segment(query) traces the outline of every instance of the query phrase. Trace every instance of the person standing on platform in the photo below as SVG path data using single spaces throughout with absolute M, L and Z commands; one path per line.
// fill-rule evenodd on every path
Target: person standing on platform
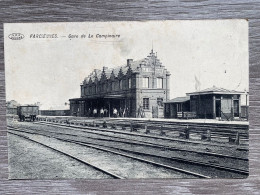
M 122 117 L 123 117 L 123 109 L 121 107 L 119 110 L 119 116 Z
M 100 117 L 103 118 L 104 116 L 104 111 L 103 106 L 100 110 Z
M 115 107 L 113 110 L 113 114 L 114 118 L 117 118 L 117 109 Z
M 88 117 L 91 117 L 91 109 L 89 107 L 88 113 Z
M 108 111 L 105 107 L 104 112 L 104 116 L 107 117 L 108 117 Z
M 126 117 L 126 109 L 124 107 L 123 112 L 123 117 Z
M 130 117 L 130 115 L 128 107 L 126 109 L 126 117 Z
M 94 108 L 93 113 L 94 117 L 97 117 L 97 110 L 98 109 Z

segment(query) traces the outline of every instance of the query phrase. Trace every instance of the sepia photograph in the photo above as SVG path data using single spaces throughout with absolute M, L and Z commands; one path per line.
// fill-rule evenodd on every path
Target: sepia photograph
M 174 179 L 247 178 L 249 174 L 249 124 L 248 120 L 249 106 L 249 66 L 248 21 L 241 19 L 229 20 L 180 20 L 146 21 L 35 23 L 4 23 L 4 46 L 7 126 L 8 132 L 8 157 L 9 179 L 142 179 L 155 178 Z

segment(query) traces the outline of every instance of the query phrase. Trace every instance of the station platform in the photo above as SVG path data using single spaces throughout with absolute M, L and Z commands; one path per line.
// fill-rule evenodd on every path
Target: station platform
M 221 124 L 240 125 L 249 125 L 249 122 L 247 121 L 236 121 L 238 120 L 231 121 L 227 121 L 215 119 L 177 119 L 153 118 L 133 118 L 119 117 L 115 118 L 111 117 L 105 117 L 103 118 L 99 117 L 93 118 L 95 117 L 84 117 L 66 116 L 43 116 L 39 115 L 38 117 L 53 118 L 66 118 L 74 120 L 87 120 L 89 119 L 94 120 L 92 119 L 101 120 L 121 120 L 132 121 L 130 120 L 139 121 L 137 120 L 144 121 L 165 122 L 182 123 L 189 123 L 208 124 Z
M 215 119 L 174 119 L 156 118 L 109 118 L 112 119 L 117 119 L 134 120 L 149 121 L 168 122 L 172 122 L 189 123 L 199 123 L 216 124 L 225 124 L 242 125 L 249 125 L 249 122 L 247 121 L 235 121 L 237 120 L 231 121 L 227 121 Z

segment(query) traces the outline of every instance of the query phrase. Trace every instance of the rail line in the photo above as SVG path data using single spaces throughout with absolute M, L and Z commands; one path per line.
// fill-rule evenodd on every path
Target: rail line
M 92 127 L 86 126 L 72 125 L 62 124 L 50 122 L 46 122 L 40 121 L 42 122 L 34 122 L 34 123 L 43 125 L 54 126 L 70 128 L 85 129 L 91 130 L 92 132 L 95 131 L 109 132 L 111 133 L 128 135 L 141 137 L 157 139 L 185 143 L 200 145 L 217 146 L 219 146 L 219 143 L 209 142 L 204 142 L 195 140 L 179 139 L 171 137 L 160 136 L 154 135 L 150 135 L 132 132 L 128 132 L 124 131 L 111 129 L 99 127 Z M 229 145 L 225 145 L 226 148 L 234 148 L 234 147 L 240 150 L 248 151 L 248 148 L 239 146 Z
M 178 122 L 174 121 L 159 121 L 143 120 L 139 120 L 131 118 L 127 121 L 129 122 L 129 120 L 137 124 L 141 125 L 145 125 L 145 124 L 149 126 L 150 130 L 155 130 L 159 128 L 163 125 L 163 130 L 168 131 L 179 131 L 184 129 L 188 126 L 189 127 L 191 132 L 198 133 L 202 133 L 208 129 L 212 130 L 212 134 L 217 134 L 215 135 L 221 134 L 225 136 L 231 136 L 235 133 L 239 132 L 241 137 L 245 138 L 243 139 L 248 139 L 248 131 L 249 127 L 248 124 L 223 124 L 205 123 L 201 123 L 182 121 Z M 100 122 L 104 120 L 108 122 L 115 122 L 119 125 L 126 125 L 126 119 L 120 118 L 82 118 L 81 121 L 88 121 L 93 120 L 97 121 L 97 123 Z M 64 118 L 54 117 L 49 119 L 51 120 L 55 120 L 56 119 L 61 120 L 65 120 Z M 81 120 L 70 118 L 69 120 L 73 122 L 77 121 Z
M 95 145 L 98 147 L 103 147 L 110 148 L 122 151 L 129 153 L 129 152 L 132 153 L 140 155 L 153 156 L 151 157 L 161 158 L 169 160 L 180 161 L 186 163 L 193 164 L 201 166 L 206 166 L 216 168 L 220 170 L 223 170 L 231 172 L 238 173 L 244 175 L 248 175 L 248 171 L 247 170 L 239 169 L 228 167 L 223 166 L 216 164 L 204 162 L 193 160 L 186 159 L 178 157 L 168 157 L 160 155 L 154 154 L 149 154 L 141 152 L 134 151 L 126 149 L 119 148 L 105 145 L 104 144 L 100 144 L 89 142 L 84 141 L 84 142 L 76 140 L 69 139 L 65 139 L 57 137 L 54 137 L 54 138 L 63 140 L 64 141 L 74 142 L 82 145 L 82 144 L 86 145 L 87 144 L 88 146 L 93 145 L 91 146 Z M 48 133 L 63 134 L 61 133 L 46 131 Z M 31 132 L 25 131 L 23 132 L 35 134 L 35 132 Z M 47 136 L 44 134 L 40 134 L 45 136 Z M 65 134 L 63 135 L 67 135 L 69 134 Z M 41 133 L 36 133 L 39 134 Z
M 137 121 L 133 120 L 134 123 L 139 123 L 139 125 L 143 125 L 144 126 L 145 124 L 149 127 L 150 131 L 155 131 L 161 128 L 164 131 L 170 133 L 176 132 L 180 132 L 184 131 L 188 126 L 190 133 L 197 134 L 202 134 L 209 130 L 211 131 L 211 137 L 214 138 L 221 138 L 221 136 L 224 138 L 234 137 L 237 133 L 239 133 L 241 138 L 247 141 L 248 139 L 248 126 L 246 125 L 241 125 L 237 126 L 231 125 L 229 126 L 221 124 L 221 125 L 214 124 L 209 124 L 189 123 L 178 123 L 168 122 L 164 123 L 156 121 L 151 121 L 147 122 L 143 121 Z M 118 123 L 123 123 L 123 121 L 118 121 Z
M 23 135 L 8 131 L 8 133 L 18 136 L 33 142 L 50 149 L 54 151 L 64 155 L 73 159 L 84 164 L 93 168 L 105 174 L 110 176 L 115 179 L 124 179 L 124 178 L 115 174 L 100 168 L 90 163 L 80 159 L 67 153 L 63 152 L 52 147 L 42 143 L 29 138 L 29 137 Z
M 159 163 L 149 160 L 134 156 L 115 151 L 105 148 L 98 146 L 96 146 L 93 144 L 82 143 L 75 140 L 65 139 L 52 136 L 45 135 L 40 133 L 36 133 L 21 131 L 19 132 L 24 132 L 26 133 L 40 135 L 53 138 L 66 142 L 68 142 L 80 145 L 89 147 L 102 151 L 107 152 L 126 157 L 132 159 L 149 164 L 175 171 L 180 172 L 185 174 L 194 176 L 200 178 L 211 178 L 211 177 L 201 174 L 171 166 Z M 81 160 L 73 156 L 63 152 L 51 147 L 39 142 L 29 138 L 26 136 L 11 132 L 10 133 L 10 128 L 8 132 L 9 133 L 14 134 L 37 143 L 44 146 L 49 148 L 66 155 L 85 164 L 89 165 L 96 169 L 101 171 L 109 175 L 114 178 L 119 179 L 124 179 L 123 177 L 116 175 L 112 173 L 99 168 L 94 165 L 91 164 Z M 19 130 L 14 130 L 17 131 Z
M 201 151 L 189 150 L 161 144 L 156 144 L 150 141 L 141 141 L 134 139 L 124 138 L 116 136 L 110 135 L 105 135 L 101 133 L 97 132 L 94 132 L 92 128 L 85 127 L 81 129 L 79 128 L 69 127 L 65 126 L 66 128 L 83 132 L 85 132 L 96 135 L 106 137 L 106 138 L 94 138 L 96 139 L 108 141 L 119 142 L 124 143 L 128 142 L 130 144 L 132 143 L 140 145 L 153 147 L 167 150 L 176 151 L 180 151 L 194 153 L 204 155 L 213 156 L 223 158 L 229 158 L 233 159 L 240 160 L 248 161 L 248 158 L 245 158 L 236 156 L 220 154 L 221 153 L 207 152 Z M 50 126 L 58 126 L 64 128 L 64 126 L 55 124 L 55 125 L 50 124 Z M 94 139 L 93 138 L 93 137 L 83 136 L 85 137 Z M 107 137 L 111 138 L 114 140 L 108 139 L 107 139 Z M 75 134 L 69 134 L 73 136 Z M 54 132 L 52 133 L 56 133 L 58 132 Z M 116 138 L 117 140 L 114 139 Z

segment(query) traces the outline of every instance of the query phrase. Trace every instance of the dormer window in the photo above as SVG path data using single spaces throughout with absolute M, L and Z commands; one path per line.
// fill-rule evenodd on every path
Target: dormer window
M 122 89 L 123 88 L 122 81 L 121 79 L 119 82 L 119 89 Z

